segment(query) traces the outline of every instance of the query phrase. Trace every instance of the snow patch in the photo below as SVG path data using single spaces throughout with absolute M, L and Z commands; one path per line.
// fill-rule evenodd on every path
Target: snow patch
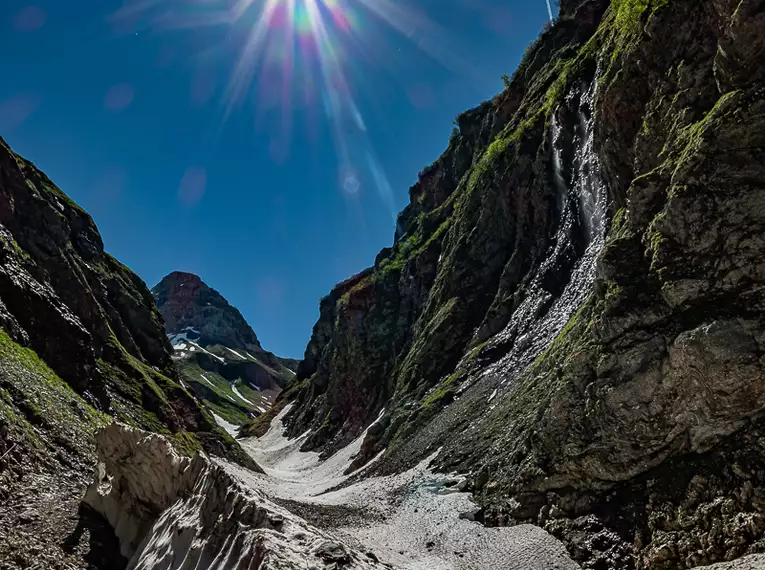
M 196 335 L 194 339 L 198 339 L 201 333 L 197 330 L 191 327 L 187 327 L 178 333 L 172 334 L 167 335 L 170 342 L 174 347 L 182 343 L 191 341 L 193 340 L 187 337 L 190 333 Z
M 236 396 L 237 396 L 242 400 L 247 403 L 247 404 L 252 405 L 251 401 L 243 397 L 241 393 L 237 390 L 236 386 L 232 385 L 232 390 Z
M 238 357 L 243 360 L 247 360 L 247 357 L 232 349 L 228 347 L 224 347 L 224 348 Z
M 213 416 L 216 422 L 221 427 L 233 437 L 236 438 L 238 434 L 238 426 L 227 421 L 213 411 L 209 410 Z
M 217 387 L 203 374 L 200 374 L 202 380 L 212 387 L 215 388 Z
M 264 470 L 266 474 L 255 474 L 229 462 L 219 463 L 245 484 L 270 496 L 322 506 L 347 506 L 385 515 L 380 519 L 373 517 L 364 525 L 343 527 L 342 532 L 379 556 L 380 560 L 402 570 L 473 570 L 489 568 L 536 570 L 578 570 L 579 566 L 571 560 L 562 544 L 539 527 L 531 525 L 491 528 L 460 518 L 460 514 L 476 512 L 477 508 L 469 493 L 458 492 L 453 485 L 455 475 L 435 474 L 427 467 L 438 452 L 405 473 L 382 477 L 369 477 L 337 490 L 332 490 L 347 480 L 346 470 L 361 448 L 367 430 L 356 440 L 324 461 L 320 461 L 318 453 L 299 451 L 306 435 L 291 440 L 285 439 L 283 420 L 293 406 L 289 405 L 274 419 L 268 432 L 261 438 L 249 438 L 239 442 Z
M 223 363 L 226 361 L 221 357 L 216 355 L 209 351 L 205 349 L 195 342 L 189 341 L 190 345 L 191 345 L 197 348 L 203 352 L 211 356 L 219 361 L 219 362 Z

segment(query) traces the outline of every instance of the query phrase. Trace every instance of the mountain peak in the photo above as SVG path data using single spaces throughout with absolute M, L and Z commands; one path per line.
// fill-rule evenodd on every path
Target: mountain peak
M 204 284 L 200 276 L 192 273 L 180 271 L 173 271 L 164 277 L 162 281 L 169 280 L 175 281 L 196 282 Z
M 222 345 L 235 349 L 241 349 L 259 353 L 264 351 L 255 333 L 239 311 L 234 307 L 218 292 L 209 286 L 197 275 L 185 272 L 175 271 L 163 278 L 152 290 L 157 305 L 165 320 L 166 330 L 169 336 L 178 335 L 189 329 L 198 330 L 200 346 Z

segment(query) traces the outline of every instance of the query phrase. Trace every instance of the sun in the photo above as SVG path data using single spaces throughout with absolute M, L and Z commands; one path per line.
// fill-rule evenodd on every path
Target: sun
M 265 107 L 279 107 L 280 127 L 272 135 L 275 161 L 289 151 L 289 142 L 293 137 L 295 109 L 308 105 L 318 109 L 331 132 L 337 159 L 338 187 L 350 197 L 369 186 L 374 187 L 394 218 L 395 210 L 391 188 L 369 140 L 366 121 L 355 93 L 366 92 L 366 59 L 372 55 L 385 62 L 383 38 L 398 38 L 387 43 L 410 43 L 443 66 L 452 67 L 461 61 L 459 55 L 448 50 L 448 35 L 427 17 L 411 7 L 409 3 L 396 0 L 128 0 L 126 4 L 114 17 L 131 20 L 141 31 L 150 28 L 160 31 L 182 30 L 192 33 L 197 29 L 217 27 L 238 38 L 234 56 L 220 63 L 227 68 L 225 84 L 219 89 L 220 115 L 217 128 L 221 129 L 249 104 L 258 113 Z

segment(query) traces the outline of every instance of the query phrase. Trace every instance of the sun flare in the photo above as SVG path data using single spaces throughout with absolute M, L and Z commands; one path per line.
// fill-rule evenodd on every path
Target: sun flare
M 225 65 L 228 69 L 224 82 L 217 89 L 221 111 L 218 131 L 241 109 L 251 105 L 256 118 L 277 109 L 279 126 L 270 134 L 272 141 L 269 150 L 274 160 L 281 160 L 288 154 L 298 111 L 315 121 L 320 113 L 331 130 L 338 162 L 338 185 L 349 196 L 363 188 L 362 179 L 369 179 L 393 217 L 395 208 L 390 186 L 367 135 L 367 121 L 357 101 L 357 95 L 370 96 L 368 69 L 370 65 L 389 65 L 393 76 L 402 43 L 407 42 L 443 67 L 453 68 L 463 65 L 459 56 L 448 48 L 447 34 L 423 13 L 405 3 L 389 0 L 129 0 L 114 16 L 116 22 L 128 22 L 130 32 L 137 29 L 163 32 L 217 28 L 225 31 Z M 221 45 L 207 45 L 202 48 L 207 52 L 224 49 Z M 307 125 L 308 130 L 316 129 L 316 125 Z M 187 57 L 193 62 L 195 53 Z

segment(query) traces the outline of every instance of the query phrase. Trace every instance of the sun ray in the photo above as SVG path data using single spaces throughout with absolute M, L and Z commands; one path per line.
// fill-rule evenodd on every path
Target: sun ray
M 272 127 L 275 116 L 279 131 L 272 134 L 269 150 L 275 161 L 288 151 L 293 132 L 293 115 L 298 108 L 304 109 L 308 121 L 323 110 L 336 155 L 339 185 L 349 196 L 364 189 L 364 181 L 379 194 L 381 202 L 395 215 L 393 195 L 388 179 L 372 145 L 368 123 L 357 97 L 360 92 L 367 103 L 374 99 L 374 93 L 365 91 L 366 67 L 371 64 L 394 76 L 395 67 L 385 67 L 395 37 L 413 45 L 429 58 L 444 67 L 471 76 L 477 74 L 454 47 L 453 38 L 433 20 L 405 3 L 388 0 L 128 0 L 115 16 L 134 25 L 170 31 L 221 27 L 225 33 L 218 44 L 199 48 L 186 59 L 190 62 L 221 56 L 232 62 L 223 83 L 219 113 L 210 139 L 216 139 L 244 102 L 253 101 L 256 120 Z M 309 124 L 309 140 L 316 140 L 317 129 Z M 271 114 L 278 104 L 278 115 Z
M 263 10 L 255 25 L 250 32 L 232 74 L 226 90 L 226 108 L 224 114 L 224 119 L 228 118 L 236 105 L 240 102 L 246 91 L 252 83 L 257 67 L 256 57 L 268 32 L 271 19 L 279 3 L 279 0 L 265 0 Z M 234 11 L 234 19 L 240 18 L 244 13 L 235 6 Z M 238 5 L 247 6 L 251 5 L 254 0 L 241 0 Z

